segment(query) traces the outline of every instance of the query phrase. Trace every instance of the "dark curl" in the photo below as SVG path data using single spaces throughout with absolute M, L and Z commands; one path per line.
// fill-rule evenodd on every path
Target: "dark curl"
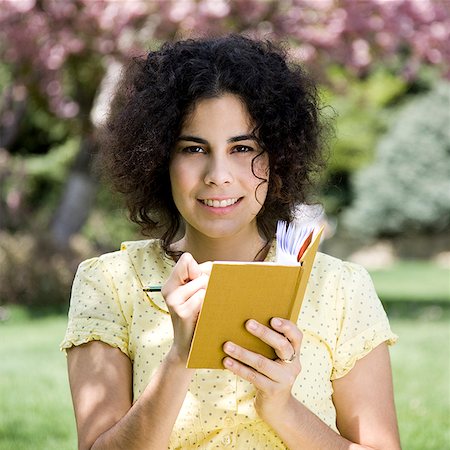
M 239 96 L 245 103 L 254 124 L 254 132 L 262 149 L 268 153 L 270 168 L 268 192 L 265 203 L 257 218 L 258 227 L 267 240 L 273 239 L 277 220 L 292 220 L 296 205 L 308 202 L 316 172 L 323 167 L 322 139 L 324 128 L 320 119 L 319 99 L 315 85 L 298 64 L 289 63 L 285 51 L 271 42 L 256 41 L 239 35 L 230 35 L 224 37 L 190 40 L 164 44 L 159 51 L 150 52 L 146 58 L 134 58 L 125 71 L 112 103 L 110 115 L 101 133 L 100 166 L 115 188 L 125 196 L 131 220 L 139 224 L 146 235 L 154 235 L 158 229 L 166 252 L 183 224 L 172 198 L 169 175 L 169 164 L 172 150 L 179 135 L 183 121 L 199 100 L 229 93 Z

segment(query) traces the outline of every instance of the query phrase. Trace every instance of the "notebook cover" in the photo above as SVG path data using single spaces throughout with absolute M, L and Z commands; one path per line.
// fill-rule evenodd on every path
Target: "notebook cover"
M 251 318 L 269 326 L 270 318 L 277 317 L 286 318 L 296 322 L 300 310 L 308 279 L 320 239 L 320 231 L 304 254 L 300 264 L 289 266 L 266 262 L 214 262 L 211 273 L 203 305 L 195 329 L 187 364 L 187 368 L 223 369 L 222 359 L 226 356 L 222 348 L 225 341 L 231 341 L 243 347 L 272 359 L 277 358 L 272 348 L 245 330 L 245 322 Z

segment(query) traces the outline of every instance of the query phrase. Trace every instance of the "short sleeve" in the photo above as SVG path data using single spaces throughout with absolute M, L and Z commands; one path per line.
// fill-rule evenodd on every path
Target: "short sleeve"
M 60 345 L 61 350 L 63 350 L 95 340 L 99 340 L 119 349 L 128 356 L 128 327 L 122 311 L 118 295 L 112 279 L 101 257 L 85 260 L 79 266 L 73 283 L 68 318 L 68 325 L 64 339 Z
M 381 343 L 386 342 L 390 345 L 396 343 L 397 337 L 391 330 L 387 316 L 377 295 L 372 281 L 367 271 L 359 265 L 345 262 L 343 266 L 341 282 L 337 292 L 338 304 L 340 313 L 339 328 L 334 354 L 333 369 L 331 377 L 332 380 L 343 377 L 353 368 L 357 360 L 362 358 Z

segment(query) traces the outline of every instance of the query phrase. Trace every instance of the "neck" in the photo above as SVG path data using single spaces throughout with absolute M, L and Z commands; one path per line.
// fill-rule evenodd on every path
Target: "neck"
M 246 236 L 241 235 L 231 236 L 226 238 L 222 237 L 218 238 L 210 238 L 192 231 L 187 230 L 183 238 L 179 241 L 173 244 L 172 248 L 177 251 L 190 252 L 195 260 L 200 263 L 207 261 L 252 261 L 256 260 L 260 261 L 264 260 L 269 248 L 265 239 L 260 236 L 258 232 L 246 233 Z

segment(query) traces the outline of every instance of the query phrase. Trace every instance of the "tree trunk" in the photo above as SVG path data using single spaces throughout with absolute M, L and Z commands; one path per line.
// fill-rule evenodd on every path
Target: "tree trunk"
M 78 73 L 85 62 L 74 57 L 70 65 L 76 85 L 76 93 L 75 97 L 80 107 L 79 120 L 83 136 L 78 155 L 69 175 L 61 201 L 53 218 L 50 230 L 51 234 L 50 238 L 59 251 L 68 249 L 71 236 L 79 232 L 87 220 L 99 186 L 91 172 L 91 164 L 93 157 L 96 152 L 98 143 L 95 137 L 95 126 L 92 122 L 91 115 L 94 107 L 98 109 L 95 101 L 97 93 L 101 95 L 105 90 L 110 93 L 116 84 L 109 81 L 105 84 L 104 68 L 100 65 L 95 77 L 91 80 L 92 84 L 88 85 L 82 81 L 83 77 Z M 102 118 L 105 113 L 106 104 L 97 112 Z M 112 64 L 111 69 L 117 71 L 117 67 Z
M 91 161 L 96 149 L 96 143 L 92 133 L 83 138 L 77 158 L 67 180 L 61 202 L 52 220 L 50 231 L 53 244 L 60 250 L 64 250 L 69 247 L 70 237 L 74 234 L 80 231 L 87 219 L 94 201 L 97 190 L 97 184 L 91 173 Z
M 13 145 L 17 138 L 20 130 L 20 126 L 26 112 L 27 106 L 28 93 L 26 89 L 23 85 L 13 85 L 5 87 L 5 88 L 1 96 L 0 103 L 0 148 L 9 149 Z

